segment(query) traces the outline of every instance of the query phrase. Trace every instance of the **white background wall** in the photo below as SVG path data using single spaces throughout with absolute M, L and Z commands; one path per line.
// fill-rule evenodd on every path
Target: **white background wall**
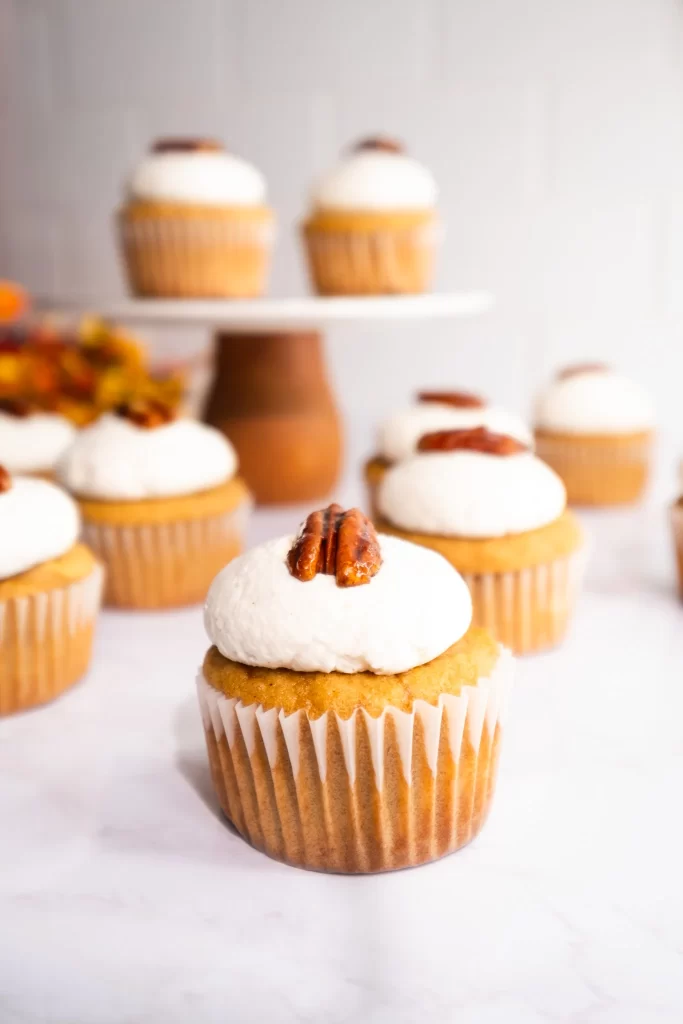
M 489 287 L 499 296 L 496 313 L 476 322 L 335 333 L 328 346 L 341 402 L 353 425 L 352 454 L 370 446 L 370 424 L 419 386 L 441 383 L 477 388 L 524 411 L 538 385 L 558 363 L 582 357 L 606 359 L 639 376 L 656 395 L 664 428 L 683 445 L 683 348 L 683 2 L 674 0 L 0 0 L 0 274 L 19 278 L 38 292 L 105 295 L 124 290 L 110 225 L 126 173 L 154 136 L 171 133 L 214 134 L 265 170 L 281 225 L 271 289 L 276 295 L 304 291 L 305 279 L 295 229 L 312 175 L 329 165 L 348 141 L 377 130 L 398 134 L 436 172 L 447 231 L 438 277 L 438 288 Z

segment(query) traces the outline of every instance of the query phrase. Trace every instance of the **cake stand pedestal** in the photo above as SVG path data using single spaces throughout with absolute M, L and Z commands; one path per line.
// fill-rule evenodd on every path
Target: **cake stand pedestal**
M 340 419 L 326 373 L 322 337 L 318 331 L 302 332 L 276 332 L 252 334 L 221 332 L 217 333 L 215 375 L 205 412 L 205 420 L 226 434 L 237 450 L 241 472 L 259 503 L 302 502 L 323 497 L 330 493 L 339 475 L 342 448 Z

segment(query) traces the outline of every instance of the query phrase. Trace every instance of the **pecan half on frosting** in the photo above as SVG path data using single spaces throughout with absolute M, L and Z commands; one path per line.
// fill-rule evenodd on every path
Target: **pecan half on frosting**
M 152 147 L 152 152 L 157 153 L 162 153 L 179 152 L 183 153 L 200 152 L 223 152 L 225 147 L 217 140 L 201 138 L 179 138 L 163 138 L 155 141 Z
M 10 490 L 12 486 L 12 479 L 10 473 L 4 466 L 0 465 L 0 493 L 4 493 Z
M 308 516 L 288 554 L 289 573 L 302 582 L 310 581 L 319 573 L 335 576 L 338 587 L 347 587 L 367 584 L 378 571 L 382 562 L 378 540 L 373 524 L 358 508 L 345 511 L 338 504 L 332 504 L 325 509 L 313 512 Z
M 528 446 L 508 435 L 491 432 L 487 428 L 479 426 L 475 428 L 437 431 L 426 434 L 419 440 L 417 450 L 424 452 L 447 452 L 461 450 L 467 450 L 502 456 L 506 456 L 529 451 Z
M 175 419 L 174 411 L 167 405 L 154 399 L 132 399 L 119 405 L 113 410 L 115 415 L 143 428 L 152 429 L 169 423 Z
M 609 368 L 607 364 L 598 362 L 586 363 L 570 365 L 558 372 L 557 379 L 562 380 L 570 378 L 577 375 L 593 373 L 603 373 L 608 372 Z
M 19 418 L 26 418 L 38 410 L 38 406 L 33 402 L 27 399 L 16 397 L 4 397 L 0 399 L 0 412 Z
M 456 408 L 483 408 L 486 403 L 480 396 L 471 393 L 458 391 L 447 392 L 431 391 L 422 391 L 418 393 L 418 401 L 424 403 L 434 403 L 450 405 Z
M 405 147 L 401 141 L 384 135 L 378 135 L 365 138 L 358 142 L 354 147 L 354 152 L 371 151 L 379 151 L 397 154 L 401 154 L 405 152 Z

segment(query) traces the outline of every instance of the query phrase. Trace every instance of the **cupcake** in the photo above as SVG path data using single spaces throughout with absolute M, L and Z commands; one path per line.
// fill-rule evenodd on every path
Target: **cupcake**
M 106 603 L 125 608 L 163 608 L 202 602 L 216 572 L 239 553 L 250 500 L 246 486 L 235 476 L 236 458 L 233 447 L 217 430 L 188 419 L 175 419 L 168 408 L 158 403 L 137 401 L 122 406 L 83 430 L 58 467 L 59 478 L 80 502 L 85 539 L 107 567 Z
M 456 430 L 429 433 L 420 440 L 417 453 L 388 470 L 378 490 L 381 529 L 439 552 L 463 575 L 472 595 L 474 625 L 488 628 L 497 640 L 521 654 L 554 646 L 563 639 L 574 604 L 583 562 L 583 538 L 576 516 L 566 508 L 566 489 L 557 474 L 516 439 L 480 428 Z
M 95 620 L 100 606 L 103 573 L 101 567 L 87 547 L 77 542 L 80 526 L 77 505 L 63 490 L 45 480 L 12 475 L 0 466 L 0 656 L 0 716 L 50 701 L 82 677 L 89 665 Z
M 570 504 L 587 505 L 614 505 L 634 502 L 642 496 L 649 475 L 654 437 L 654 412 L 651 402 L 640 386 L 602 364 L 586 364 L 567 368 L 561 372 L 538 402 L 535 419 L 536 452 L 563 478 Z
M 249 297 L 261 295 L 265 287 L 274 226 L 273 212 L 265 205 L 266 187 L 262 174 L 247 162 L 225 151 L 218 142 L 190 139 L 159 140 L 131 176 L 126 202 L 118 216 L 121 243 L 131 291 L 136 295 L 162 297 Z
M 43 411 L 30 401 L 18 398 L 0 399 L 0 456 L 6 469 L 11 473 L 49 476 L 57 463 L 76 437 L 76 428 L 67 418 L 58 413 Z
M 674 548 L 676 555 L 680 596 L 683 601 L 683 463 L 680 464 L 680 489 L 681 493 L 671 510 L 671 520 L 673 532 Z
M 204 614 L 211 643 L 198 679 L 198 691 L 213 781 L 222 810 L 246 840 L 275 858 L 303 867 L 339 872 L 373 872 L 417 865 L 457 850 L 476 836 L 487 817 L 495 784 L 506 700 L 512 673 L 512 658 L 484 631 L 470 628 L 471 602 L 463 581 L 439 555 L 391 537 L 379 536 L 361 512 L 333 506 L 309 516 L 298 537 L 286 536 L 263 544 L 232 562 L 212 583 Z
M 388 468 L 395 463 L 414 454 L 420 439 L 424 434 L 438 430 L 465 429 L 482 425 L 495 432 L 507 434 L 526 444 L 531 444 L 532 433 L 522 420 L 502 408 L 490 405 L 478 395 L 460 391 L 442 392 L 424 391 L 419 393 L 414 404 L 392 415 L 381 426 L 378 433 L 378 452 L 365 464 L 365 478 L 369 493 L 370 509 L 375 515 L 377 489 Z
M 311 278 L 316 291 L 323 295 L 375 295 L 425 292 L 431 285 L 437 236 L 436 185 L 432 175 L 426 168 L 405 153 L 401 144 L 387 138 L 372 138 L 362 142 L 334 169 L 322 178 L 313 191 L 311 212 L 302 227 Z

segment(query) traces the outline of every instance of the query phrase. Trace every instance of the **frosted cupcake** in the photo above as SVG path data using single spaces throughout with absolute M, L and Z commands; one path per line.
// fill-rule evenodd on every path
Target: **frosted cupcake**
M 237 464 L 234 449 L 220 432 L 190 419 L 175 419 L 167 408 L 153 402 L 136 402 L 123 406 L 83 430 L 58 467 L 59 478 L 80 502 L 85 539 L 107 567 L 106 603 L 127 608 L 161 608 L 202 602 L 215 573 L 240 552 L 250 501 L 247 489 L 236 475 Z
M 262 173 L 245 161 L 224 151 L 220 144 L 209 140 L 174 139 L 158 141 L 134 172 L 129 183 L 127 201 L 118 216 L 122 248 L 132 293 L 142 296 L 173 297 L 253 297 L 264 291 L 273 236 L 273 213 L 266 204 L 266 186 Z
M 520 654 L 557 645 L 564 637 L 574 606 L 583 564 L 583 538 L 576 516 L 566 508 L 565 486 L 555 472 L 515 439 L 480 428 L 437 432 L 422 437 L 416 454 L 392 467 L 386 474 L 378 490 L 379 528 L 439 552 L 462 574 L 472 593 L 474 625 L 487 627 L 499 641 Z
M 0 654 L 0 716 L 50 701 L 82 677 L 89 665 L 94 627 L 101 599 L 102 570 L 90 551 L 78 541 L 80 524 L 77 506 L 63 490 L 44 480 L 12 475 L 0 466 Z
M 76 437 L 76 429 L 70 421 L 58 413 L 44 412 L 30 402 L 20 399 L 0 399 L 0 456 L 6 469 L 11 473 L 49 476 L 60 458 Z
M 318 293 L 324 295 L 373 295 L 425 292 L 431 285 L 437 236 L 437 187 L 430 171 L 404 152 L 401 143 L 379 137 L 362 141 L 336 168 L 321 178 L 312 193 L 312 208 L 303 229 L 311 279 Z
M 602 364 L 586 364 L 567 368 L 559 374 L 538 402 L 535 419 L 536 452 L 564 479 L 569 503 L 583 505 L 614 505 L 634 502 L 642 496 L 650 470 L 654 437 L 654 411 L 651 402 L 639 385 Z
M 509 435 L 529 446 L 532 441 L 531 431 L 521 419 L 502 408 L 488 404 L 486 400 L 475 394 L 459 391 L 444 392 L 424 391 L 417 394 L 417 401 L 412 405 L 391 415 L 379 428 L 377 442 L 377 453 L 365 464 L 365 478 L 369 493 L 369 505 L 373 516 L 376 512 L 376 497 L 377 489 L 387 470 L 393 464 L 414 454 L 420 439 L 424 434 L 439 430 L 471 428 L 482 425 L 495 432 Z
M 506 699 L 512 676 L 512 658 L 484 631 L 470 628 L 471 604 L 467 589 L 456 572 L 437 554 L 390 537 L 378 536 L 360 511 L 333 506 L 309 516 L 298 537 L 285 536 L 249 551 L 221 572 L 211 586 L 204 618 L 212 644 L 197 682 L 214 786 L 224 813 L 247 840 L 275 858 L 304 867 L 341 872 L 372 872 L 421 864 L 458 849 L 477 835 L 487 816 L 495 786 Z

